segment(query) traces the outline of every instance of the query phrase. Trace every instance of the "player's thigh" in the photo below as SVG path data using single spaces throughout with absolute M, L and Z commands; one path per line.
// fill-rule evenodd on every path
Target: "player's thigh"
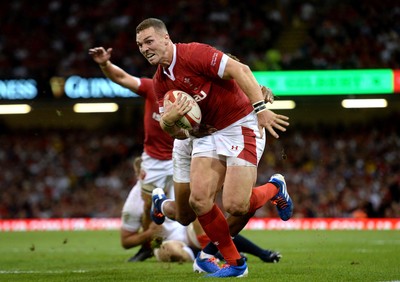
M 256 178 L 257 168 L 254 166 L 228 166 L 227 168 L 223 191 L 222 199 L 224 207 L 226 211 L 234 215 L 238 215 L 246 213 L 248 209 L 251 192 L 255 182 Z
M 198 205 L 202 206 L 206 205 L 205 210 L 209 209 L 213 205 L 216 193 L 222 185 L 225 176 L 226 168 L 225 162 L 219 159 L 210 157 L 193 157 L 191 165 L 191 192 L 190 201 L 193 208 L 193 203 L 197 203 Z

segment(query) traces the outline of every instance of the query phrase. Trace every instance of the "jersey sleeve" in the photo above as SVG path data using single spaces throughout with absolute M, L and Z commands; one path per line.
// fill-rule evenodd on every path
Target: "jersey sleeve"
M 152 79 L 146 78 L 140 78 L 140 84 L 137 93 L 139 95 L 142 97 L 146 98 L 148 94 L 149 93 L 153 93 L 153 84 Z

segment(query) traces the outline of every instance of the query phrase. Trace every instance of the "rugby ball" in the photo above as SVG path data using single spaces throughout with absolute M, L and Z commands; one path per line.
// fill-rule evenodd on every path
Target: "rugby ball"
M 189 101 L 191 106 L 191 110 L 175 123 L 178 126 L 184 129 L 190 130 L 199 125 L 201 121 L 202 117 L 201 109 L 200 108 L 198 104 L 194 99 L 194 98 L 187 93 L 183 91 L 177 90 L 171 90 L 166 93 L 164 99 L 164 107 L 175 102 L 177 100 L 178 96 L 179 93 Z

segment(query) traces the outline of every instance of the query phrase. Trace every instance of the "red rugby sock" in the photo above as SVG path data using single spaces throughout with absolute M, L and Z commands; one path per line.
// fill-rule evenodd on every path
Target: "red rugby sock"
M 233 265 L 237 265 L 237 262 L 241 257 L 234 244 L 230 234 L 228 225 L 224 215 L 217 205 L 214 204 L 213 208 L 207 213 L 201 216 L 198 216 L 198 219 L 203 229 L 210 239 L 217 247 L 221 253 L 228 264 Z
M 269 182 L 265 184 L 252 189 L 252 193 L 250 199 L 250 206 L 248 214 L 249 213 L 253 213 L 258 209 L 263 206 L 263 205 L 277 194 L 279 190 L 275 185 Z
M 202 249 L 203 249 L 207 246 L 210 241 L 209 237 L 205 234 L 200 234 L 202 235 L 197 235 L 197 239 Z

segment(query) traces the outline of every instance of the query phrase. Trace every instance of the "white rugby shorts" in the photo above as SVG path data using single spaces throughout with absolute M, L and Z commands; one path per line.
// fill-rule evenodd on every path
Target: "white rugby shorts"
M 219 159 L 225 161 L 228 166 L 257 166 L 265 148 L 265 131 L 262 138 L 258 126 L 258 122 L 256 114 L 253 112 L 229 126 L 212 134 L 212 135 L 194 139 L 193 142 L 193 149 L 192 154 L 193 158 L 198 157 L 210 157 Z
M 131 190 L 123 205 L 121 218 L 122 224 L 122 228 L 128 231 L 133 232 L 137 232 L 141 229 L 142 225 L 142 217 L 144 209 L 144 203 L 141 196 L 141 186 L 139 180 Z
M 173 184 L 172 180 L 173 172 L 173 160 L 159 160 L 151 157 L 145 152 L 143 152 L 141 157 L 142 159 L 141 168 L 145 173 L 144 179 L 141 179 L 142 191 L 146 193 L 151 194 L 155 188 L 162 188 L 167 193 L 171 190 L 173 190 Z
M 189 183 L 190 181 L 191 154 L 192 154 L 192 138 L 188 138 L 183 140 L 175 139 L 173 149 L 173 181 L 180 183 Z
M 139 232 L 142 227 L 142 220 L 144 209 L 144 202 L 141 195 L 141 186 L 139 180 L 131 190 L 123 205 L 121 218 L 122 224 L 122 228 L 128 231 L 133 232 Z M 162 234 L 163 239 L 178 240 L 182 241 L 187 244 L 188 242 L 185 226 L 181 225 L 176 221 L 174 221 L 167 218 L 166 219 L 163 225 Z M 175 190 L 171 189 L 169 197 L 174 200 L 174 191 Z

